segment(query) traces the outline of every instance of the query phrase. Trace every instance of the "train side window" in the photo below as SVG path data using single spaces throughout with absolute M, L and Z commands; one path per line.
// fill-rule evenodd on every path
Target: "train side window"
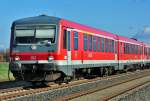
M 134 45 L 135 50 L 134 48 L 135 52 L 136 55 L 138 51 L 137 52 L 137 47 L 138 46 Z
M 63 35 L 63 48 L 66 49 L 67 41 L 67 30 L 64 30 Z
M 109 48 L 109 52 L 112 52 L 112 40 L 109 40 L 109 47 L 108 45 Z
M 146 54 L 146 47 L 145 49 L 145 56 Z
M 88 38 L 89 46 L 89 51 L 92 51 L 92 36 L 90 34 Z
M 109 50 L 108 43 L 109 45 L 108 39 L 105 39 L 105 52 L 108 52 Z
M 136 54 L 138 54 L 138 46 L 136 44 Z
M 139 54 L 141 54 L 141 46 L 139 46 Z
M 131 48 L 129 43 L 127 43 L 127 54 L 131 54 L 130 53 Z
M 122 53 L 122 42 L 120 42 L 120 53 Z
M 129 44 L 129 54 L 131 54 L 131 49 L 132 51 L 131 47 L 132 49 L 131 44 Z
M 74 32 L 74 50 L 78 50 L 78 32 Z
M 100 41 L 100 37 L 97 38 L 98 48 L 98 52 L 100 52 L 100 43 L 101 45 Z
M 111 43 L 110 39 L 107 39 L 107 52 L 111 52 Z
M 93 50 L 96 51 L 96 46 L 97 46 L 96 42 L 96 38 L 98 37 L 94 36 L 93 39 L 93 43 L 94 47 L 93 45 Z
M 87 43 L 88 41 L 87 36 L 88 35 L 84 34 L 84 49 L 86 52 L 87 48 Z
M 126 55 L 126 43 L 124 43 L 124 52 Z
M 115 52 L 117 55 L 118 51 L 118 42 L 116 40 L 115 45 Z
M 130 54 L 130 47 L 128 43 L 127 46 L 127 53 Z
M 102 38 L 102 52 L 105 52 L 105 40 L 106 39 Z
M 141 53 L 141 46 L 137 47 L 139 48 L 139 56 Z
M 112 40 L 112 51 L 110 52 L 114 53 L 114 40 Z

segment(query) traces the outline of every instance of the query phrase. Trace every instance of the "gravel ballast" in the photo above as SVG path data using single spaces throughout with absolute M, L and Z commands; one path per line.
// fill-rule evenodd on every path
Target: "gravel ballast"
M 114 98 L 108 101 L 150 101 L 150 83 L 148 83 L 146 84 L 141 86 L 137 88 L 125 93 Z
M 10 101 L 50 101 L 54 100 L 59 97 L 68 96 L 66 95 L 72 94 L 83 91 L 98 87 L 102 88 L 109 87 L 109 86 L 117 84 L 126 81 L 124 80 L 129 80 L 131 79 L 140 77 L 141 76 L 138 74 L 142 74 L 138 72 L 136 73 L 130 74 L 130 76 L 128 75 L 129 76 L 123 75 L 118 77 L 112 78 L 114 79 L 110 79 L 98 80 L 93 82 L 77 85 L 74 86 L 56 89 L 51 90 L 39 93 L 33 94 L 28 95 L 19 97 L 13 99 L 7 100 Z M 144 75 L 148 75 L 150 73 L 148 72 L 144 72 Z

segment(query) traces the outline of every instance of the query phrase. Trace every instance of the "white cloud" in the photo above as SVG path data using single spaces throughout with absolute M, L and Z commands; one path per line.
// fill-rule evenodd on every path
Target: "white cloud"
M 146 27 L 144 29 L 145 34 L 146 33 L 150 33 L 150 26 Z
M 135 36 L 132 36 L 135 38 L 146 43 L 150 43 L 150 26 L 144 26 L 144 28 L 140 29 L 139 30 Z

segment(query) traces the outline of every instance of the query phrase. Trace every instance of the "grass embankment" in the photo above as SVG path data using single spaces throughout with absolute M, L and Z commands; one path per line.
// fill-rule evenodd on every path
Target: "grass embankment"
M 9 80 L 8 77 L 8 72 L 9 64 L 7 63 L 0 63 L 0 82 L 3 81 L 8 81 Z M 14 79 L 12 74 L 10 72 L 10 77 L 12 81 Z

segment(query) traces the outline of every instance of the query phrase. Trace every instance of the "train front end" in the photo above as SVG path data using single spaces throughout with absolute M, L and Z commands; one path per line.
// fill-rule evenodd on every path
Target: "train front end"
M 49 17 L 51 16 L 47 16 L 41 15 L 43 16 L 32 17 L 18 20 L 13 22 L 11 30 L 11 35 L 10 54 L 10 64 L 9 66 L 10 70 L 13 74 L 16 80 L 33 81 L 49 81 L 58 79 L 60 77 L 60 73 L 57 71 L 57 67 L 54 61 L 55 61 L 57 54 L 57 44 L 59 28 L 59 18 Z

